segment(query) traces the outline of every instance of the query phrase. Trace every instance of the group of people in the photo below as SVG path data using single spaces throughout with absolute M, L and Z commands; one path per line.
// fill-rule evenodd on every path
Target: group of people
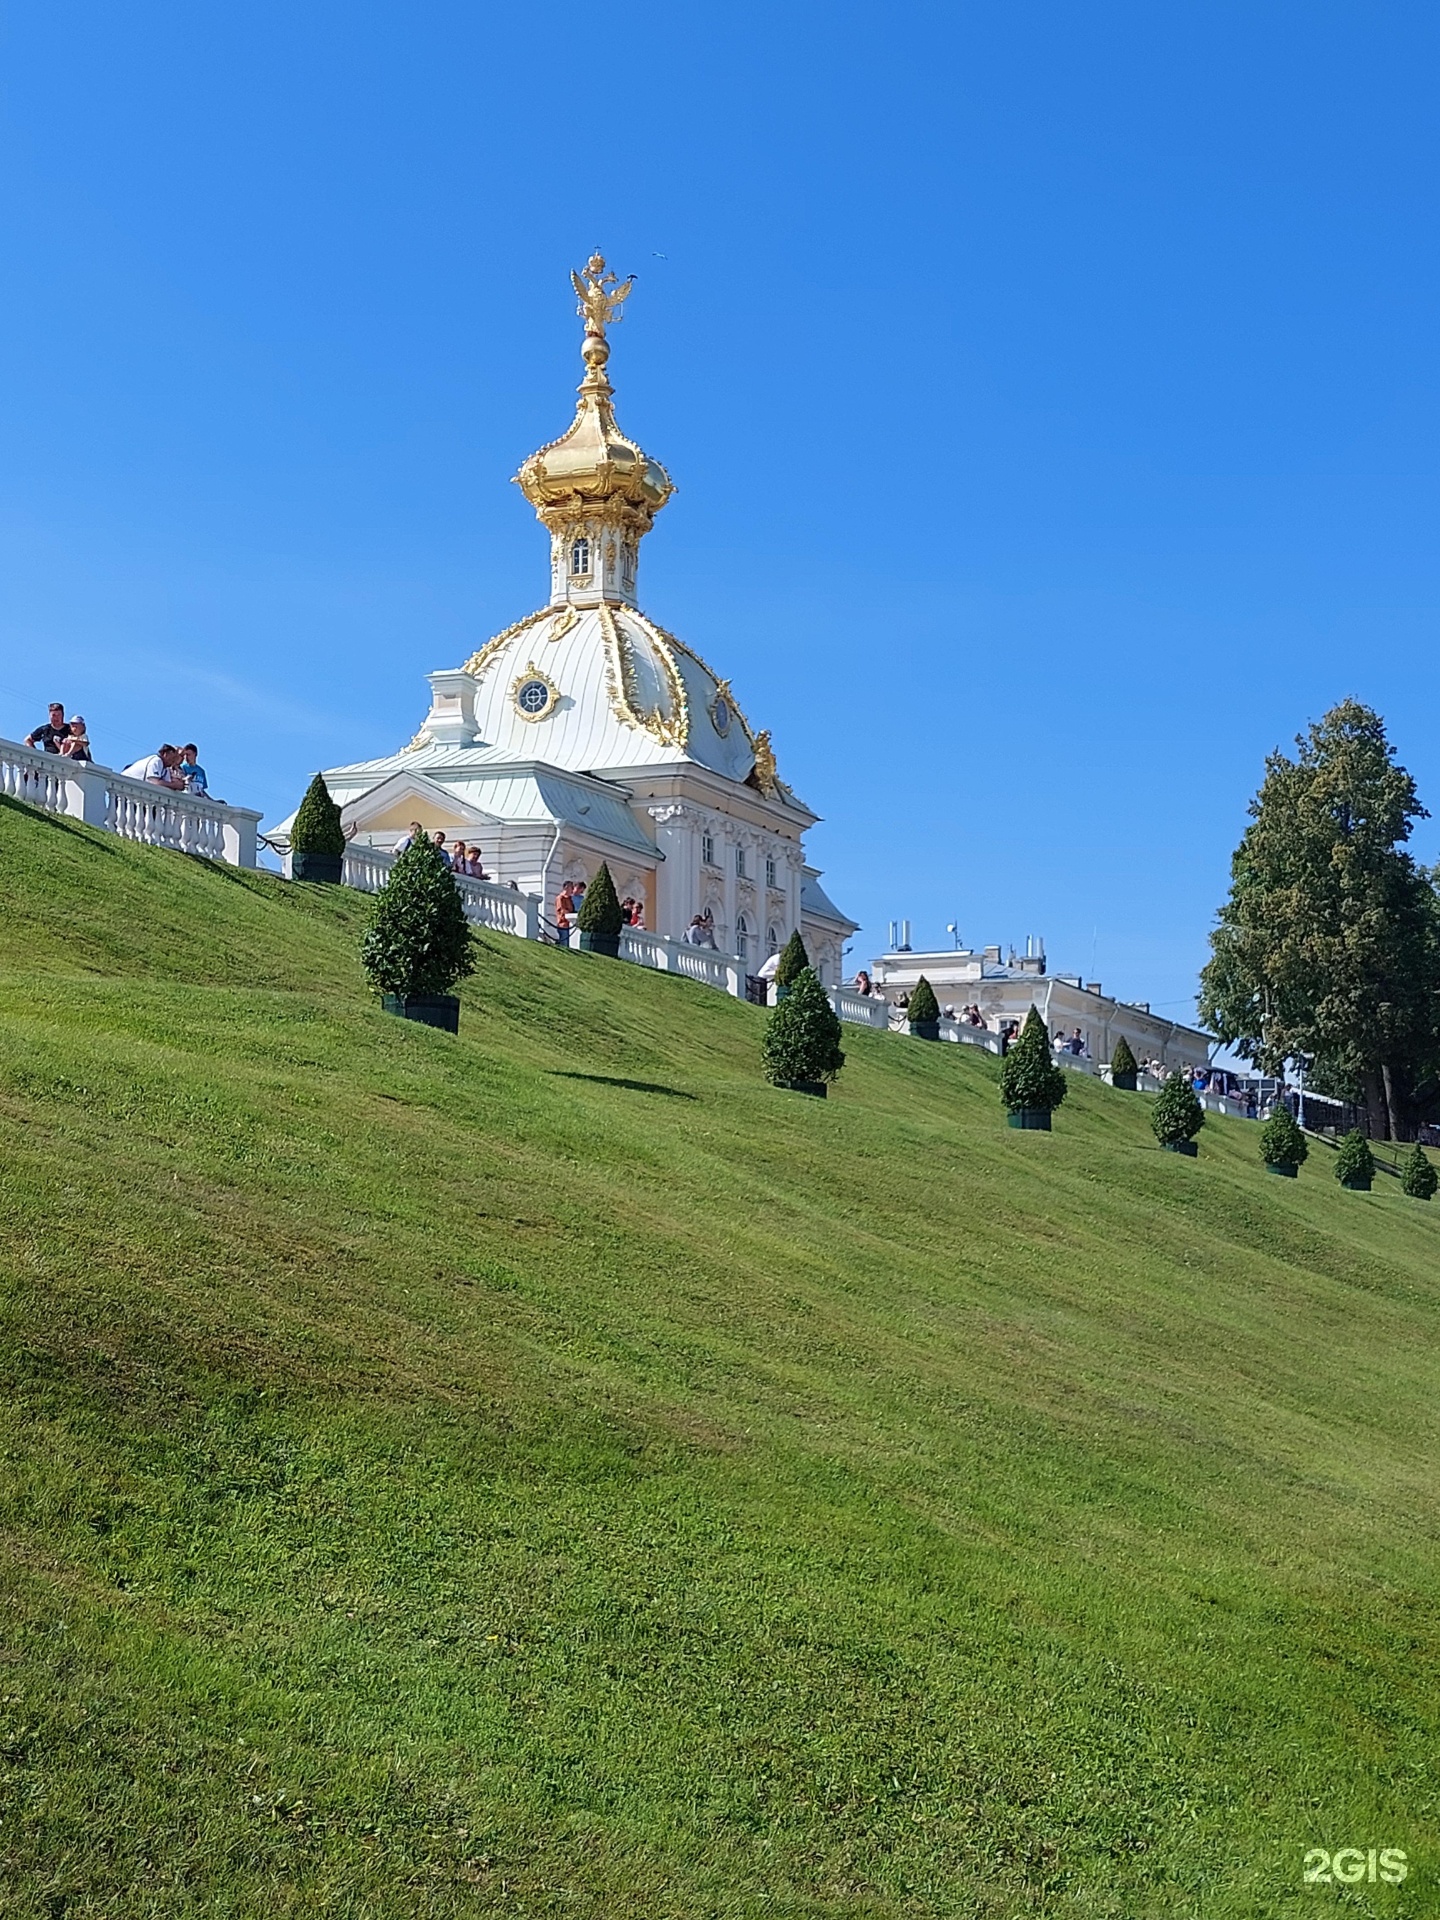
M 50 703 L 48 720 L 25 737 L 24 744 L 28 747 L 83 762 L 93 761 L 84 717 L 77 714 L 67 721 L 63 703 Z
M 164 742 L 155 753 L 144 756 L 121 769 L 125 776 L 168 791 L 184 792 L 201 797 L 209 797 L 207 774 L 198 759 L 198 746 L 193 742 L 180 746 Z M 24 745 L 78 762 L 94 763 L 85 717 L 77 714 L 67 719 L 63 703 L 50 702 L 47 721 L 26 736 Z
M 682 943 L 704 948 L 715 949 L 717 945 L 714 926 L 713 915 L 707 908 L 703 913 L 695 914 L 681 938 Z
M 564 882 L 560 888 L 555 900 L 555 921 L 557 936 L 566 937 L 575 926 L 587 892 L 587 882 L 582 878 Z M 644 901 L 628 894 L 620 902 L 623 927 L 640 930 L 644 928 Z
M 446 865 L 457 875 L 483 880 L 492 878 L 484 869 L 481 848 L 476 844 L 467 845 L 462 839 L 447 845 L 447 837 L 443 829 L 428 833 L 421 823 L 412 821 L 407 835 L 397 848 L 397 854 L 406 851 L 419 840 L 430 839 Z

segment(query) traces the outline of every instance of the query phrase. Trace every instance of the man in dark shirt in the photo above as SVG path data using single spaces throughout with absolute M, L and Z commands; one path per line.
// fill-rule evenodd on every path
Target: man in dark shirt
M 63 704 L 51 703 L 49 709 L 49 720 L 26 737 L 25 746 L 39 748 L 49 753 L 59 754 L 61 742 L 69 735 L 69 728 L 65 720 Z

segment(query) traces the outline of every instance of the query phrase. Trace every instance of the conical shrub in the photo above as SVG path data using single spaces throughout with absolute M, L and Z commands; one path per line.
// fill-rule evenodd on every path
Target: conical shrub
M 818 1085 L 833 1080 L 844 1066 L 845 1055 L 840 1046 L 841 1023 L 813 969 L 806 967 L 789 985 L 789 992 L 770 1014 L 761 1043 L 764 1070 L 771 1083 L 783 1087 Z
M 1064 1102 L 1068 1088 L 1065 1071 L 1054 1062 L 1047 1029 L 1037 1010 L 1032 1005 L 1019 1038 L 1011 1043 L 1001 1067 L 999 1092 L 1002 1103 L 1011 1113 L 1027 1110 L 1051 1112 Z
M 1111 1065 L 1112 1078 L 1127 1076 L 1133 1079 L 1138 1072 L 1138 1064 L 1131 1048 L 1125 1037 L 1121 1034 L 1112 1052 Z
M 790 936 L 781 952 L 775 976 L 776 985 L 789 987 L 810 964 L 807 951 L 800 932 L 797 928 Z
M 1289 1108 L 1282 1103 L 1260 1129 L 1260 1148 L 1262 1160 L 1266 1165 L 1298 1168 L 1308 1157 L 1308 1144 L 1302 1131 Z
M 906 1017 L 911 1026 L 937 1023 L 940 1017 L 940 1009 L 934 990 L 923 974 L 910 994 Z
M 472 937 L 450 866 L 428 837 L 422 834 L 396 858 L 388 883 L 379 894 L 359 951 L 362 964 L 376 991 L 405 998 L 444 995 L 474 968 Z
M 1409 1197 L 1429 1201 L 1435 1193 L 1440 1177 L 1421 1146 L 1417 1141 L 1402 1166 L 1402 1190 Z
M 340 808 L 330 794 L 322 774 L 316 772 L 297 811 L 291 828 L 290 841 L 292 853 L 310 853 L 343 857 L 346 847 Z
M 594 878 L 587 887 L 584 899 L 576 919 L 576 924 L 581 932 L 614 938 L 620 934 L 624 925 L 624 916 L 607 863 L 602 862 Z
M 1335 1177 L 1342 1185 L 1359 1190 L 1367 1190 L 1373 1179 L 1375 1168 L 1374 1156 L 1365 1134 L 1354 1128 L 1340 1142 L 1335 1165 Z
M 1177 1070 L 1168 1076 L 1157 1097 L 1151 1112 L 1151 1124 L 1156 1137 L 1162 1146 L 1172 1148 L 1184 1145 L 1191 1141 L 1204 1125 L 1206 1114 L 1184 1071 Z

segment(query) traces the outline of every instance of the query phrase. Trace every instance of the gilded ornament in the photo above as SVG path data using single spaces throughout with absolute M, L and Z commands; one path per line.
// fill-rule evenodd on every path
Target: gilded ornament
M 488 641 L 465 662 L 461 670 L 478 680 L 493 662 L 500 650 L 512 639 L 540 620 L 545 619 L 554 611 L 550 608 L 544 608 L 533 612 L 508 627 Z

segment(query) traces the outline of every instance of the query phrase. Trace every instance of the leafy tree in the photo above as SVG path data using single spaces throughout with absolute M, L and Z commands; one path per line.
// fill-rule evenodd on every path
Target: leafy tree
M 1368 1182 L 1373 1179 L 1375 1168 L 1374 1156 L 1367 1139 L 1359 1129 L 1352 1129 L 1340 1142 L 1335 1165 L 1335 1177 L 1343 1183 Z
M 337 856 L 345 854 L 346 844 L 340 808 L 330 794 L 322 774 L 316 772 L 294 817 L 290 838 L 292 852 Z
M 586 889 L 585 896 L 575 921 L 581 932 L 611 937 L 619 935 L 625 923 L 622 909 L 607 863 L 602 862 L 595 876 Z
M 1048 1031 L 1036 1008 L 1032 1005 L 1020 1035 L 1009 1047 L 1001 1067 L 1000 1094 L 1003 1105 L 1010 1111 L 1035 1110 L 1052 1111 L 1063 1103 L 1068 1089 L 1065 1072 L 1053 1060 Z
M 361 943 L 361 962 L 376 990 L 406 998 L 441 995 L 474 969 L 472 937 L 450 866 L 427 836 L 421 835 L 396 858 L 388 883 L 378 895 L 370 923 Z
M 1402 1190 L 1407 1196 L 1428 1201 L 1434 1196 L 1440 1178 L 1418 1141 L 1405 1160 L 1402 1170 Z
M 840 1046 L 841 1023 L 814 971 L 807 967 L 789 985 L 789 992 L 770 1014 L 762 1041 L 762 1057 L 767 1078 L 778 1086 L 831 1081 L 843 1067 L 845 1056 Z
M 906 1018 L 910 1024 L 937 1022 L 940 1017 L 940 1008 L 934 992 L 926 977 L 922 975 L 910 995 Z
M 789 987 L 810 964 L 807 951 L 800 932 L 797 928 L 790 936 L 781 952 L 775 976 L 776 985 Z
M 1296 758 L 1272 753 L 1261 789 L 1250 806 L 1251 822 L 1232 861 L 1232 886 L 1212 937 L 1212 957 L 1202 973 L 1201 1016 L 1219 1037 L 1274 1074 L 1293 1058 L 1307 1060 L 1315 1090 L 1365 1101 L 1375 1125 L 1400 1138 L 1440 1105 L 1440 901 L 1434 878 L 1403 848 L 1416 820 L 1425 817 L 1411 775 L 1395 763 L 1380 716 L 1354 701 L 1345 701 L 1298 738 Z
M 1290 1110 L 1282 1103 L 1260 1129 L 1260 1144 L 1262 1160 L 1266 1165 L 1298 1167 L 1307 1159 L 1309 1150 L 1304 1134 Z
M 1121 1034 L 1112 1052 L 1111 1067 L 1112 1077 L 1124 1076 L 1135 1076 L 1138 1072 L 1138 1064 L 1131 1048 L 1125 1037 Z
M 1177 1069 L 1167 1077 L 1156 1099 L 1151 1112 L 1151 1125 L 1158 1141 L 1164 1146 L 1175 1146 L 1190 1141 L 1203 1128 L 1205 1117 L 1203 1106 L 1184 1072 Z

